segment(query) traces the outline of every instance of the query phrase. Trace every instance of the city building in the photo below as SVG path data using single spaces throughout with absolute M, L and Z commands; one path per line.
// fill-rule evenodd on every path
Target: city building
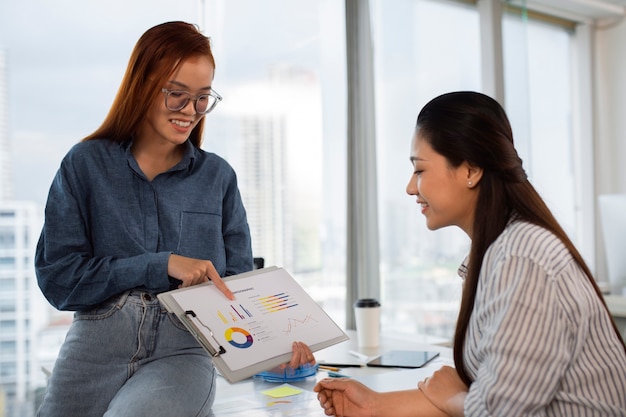
M 45 384 L 45 377 L 38 362 L 38 335 L 48 320 L 48 307 L 36 283 L 33 261 L 34 252 L 42 221 L 41 210 L 35 203 L 27 202 L 3 201 L 0 205 L 0 385 L 5 397 L 5 417 L 19 417 L 32 415 L 34 389 Z
M 49 314 L 51 309 L 38 288 L 34 268 L 34 256 L 35 248 L 43 220 L 42 211 L 39 205 L 33 202 L 14 201 L 14 187 L 8 118 L 7 63 L 6 53 L 0 48 L 0 417 L 26 417 L 34 414 L 34 392 L 45 385 L 46 378 L 38 361 L 38 351 L 40 332 L 49 320 Z

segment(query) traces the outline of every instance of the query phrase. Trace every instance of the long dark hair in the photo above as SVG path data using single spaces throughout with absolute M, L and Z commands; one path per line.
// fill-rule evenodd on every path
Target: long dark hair
M 104 138 L 118 142 L 124 141 L 133 135 L 153 102 L 162 94 L 161 90 L 168 78 L 186 59 L 197 56 L 207 56 L 215 68 L 215 63 L 210 44 L 210 39 L 202 34 L 196 26 L 185 22 L 175 21 L 157 25 L 147 30 L 136 43 L 128 63 L 126 71 L 114 101 L 102 125 L 94 132 L 82 140 L 84 141 L 99 138 Z M 204 121 L 203 117 L 190 134 L 189 139 L 197 148 L 201 146 Z
M 502 233 L 513 213 L 519 218 L 547 229 L 560 239 L 583 270 L 606 308 L 602 294 L 584 260 L 536 190 L 530 183 L 522 166 L 522 161 L 514 147 L 512 129 L 504 109 L 493 99 L 483 94 L 474 92 L 452 92 L 435 98 L 425 105 L 418 116 L 416 129 L 420 130 L 420 137 L 427 141 L 434 150 L 446 158 L 451 167 L 458 167 L 464 160 L 483 169 L 476 206 L 467 276 L 465 280 L 460 308 L 454 338 L 454 361 L 459 376 L 468 386 L 473 382 L 465 367 L 463 349 L 470 317 L 472 312 L 483 258 L 488 247 Z M 626 347 L 614 322 L 613 326 L 626 351 Z

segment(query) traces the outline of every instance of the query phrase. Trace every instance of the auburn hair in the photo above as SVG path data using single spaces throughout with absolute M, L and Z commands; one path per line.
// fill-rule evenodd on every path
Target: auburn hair
M 416 126 L 422 138 L 438 153 L 445 157 L 450 167 L 458 167 L 464 160 L 483 169 L 474 218 L 467 276 L 464 283 L 461 304 L 454 336 L 453 353 L 456 370 L 463 381 L 469 386 L 472 380 L 465 367 L 463 351 L 470 319 L 474 305 L 482 262 L 487 249 L 503 231 L 512 216 L 547 229 L 561 240 L 586 275 L 608 312 L 603 296 L 584 260 L 541 197 L 528 180 L 520 159 L 514 146 L 512 130 L 506 113 L 497 101 L 481 93 L 462 91 L 442 95 L 428 102 L 418 115 Z M 626 346 L 613 320 L 613 327 L 626 352 Z
M 121 142 L 132 137 L 145 116 L 152 103 L 162 95 L 161 90 L 172 73 L 187 59 L 197 56 L 208 57 L 214 68 L 215 62 L 212 52 L 209 38 L 203 35 L 195 25 L 179 21 L 161 23 L 151 28 L 144 33 L 137 42 L 130 57 L 127 68 L 113 103 L 106 118 L 97 130 L 83 139 L 83 141 L 100 138 Z M 204 118 L 202 118 L 190 134 L 189 139 L 196 147 L 200 147 L 203 135 Z

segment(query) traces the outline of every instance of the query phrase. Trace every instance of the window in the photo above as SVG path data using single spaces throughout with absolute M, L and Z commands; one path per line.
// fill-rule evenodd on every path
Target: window
M 11 270 L 15 268 L 15 258 L 13 257 L 0 257 L 0 270 Z
M 460 297 L 461 281 L 456 272 L 469 249 L 467 236 L 457 228 L 447 228 L 434 232 L 427 229 L 414 198 L 407 195 L 405 191 L 412 169 L 409 159 L 410 144 L 418 112 L 427 101 L 442 93 L 457 90 L 481 90 L 479 16 L 474 7 L 432 0 L 379 0 L 374 2 L 373 14 L 376 90 L 376 118 L 378 165 L 379 223 L 381 262 L 382 324 L 384 331 L 399 333 L 422 333 L 450 338 L 455 326 Z
M 0 344 L 0 355 L 12 355 L 16 353 L 16 342 L 14 341 L 1 341 Z
M 224 98 L 219 108 L 206 119 L 204 149 L 223 155 L 236 170 L 251 229 L 254 255 L 265 258 L 265 266 L 278 265 L 287 269 L 337 321 L 341 321 L 344 313 L 345 287 L 345 204 L 346 137 L 345 25 L 343 1 L 329 0 L 315 2 L 286 0 L 266 2 L 251 0 L 236 0 L 227 2 L 207 2 L 207 30 L 215 40 L 214 49 L 217 66 L 214 85 Z
M 12 227 L 8 227 L 2 226 L 0 229 L 0 249 L 14 249 L 16 241 L 15 237 L 14 228 Z
M 506 14 L 503 23 L 503 41 L 504 45 L 506 106 L 512 125 L 517 147 L 531 182 L 540 193 L 572 240 L 576 242 L 580 233 L 576 228 L 576 216 L 577 210 L 574 175 L 572 139 L 572 80 L 571 76 L 572 60 L 572 32 L 566 28 L 517 15 Z
M 346 191 L 347 149 L 345 17 L 344 0 L 203 0 L 178 0 L 174 11 L 167 1 L 109 1 L 60 8 L 45 2 L 0 2 L 0 41 L 6 49 L 6 63 L 0 62 L 0 84 L 7 81 L 8 123 L 13 151 L 16 198 L 43 204 L 54 173 L 68 148 L 100 125 L 114 97 L 132 47 L 143 31 L 156 23 L 177 19 L 200 23 L 212 40 L 217 65 L 214 86 L 225 99 L 206 119 L 204 148 L 227 159 L 235 169 L 251 226 L 254 256 L 265 257 L 265 266 L 284 266 L 340 325 L 344 325 L 346 265 Z M 404 193 L 411 171 L 407 153 L 418 111 L 428 100 L 444 92 L 463 89 L 481 91 L 480 15 L 473 1 L 409 0 L 370 0 L 374 48 L 380 265 L 384 332 L 411 334 L 420 333 L 450 338 L 454 329 L 461 290 L 457 269 L 469 249 L 468 237 L 455 227 L 429 232 L 413 199 Z M 520 153 L 532 181 L 573 239 L 580 238 L 575 220 L 576 212 L 572 139 L 572 35 L 566 28 L 514 15 L 506 15 L 503 24 L 506 104 Z M 11 249 L 22 236 L 7 225 L 16 217 L 14 210 L 0 210 L 0 251 Z M 0 299 L 0 335 L 15 332 L 16 299 L 8 294 Z M 17 261 L 6 252 L 0 254 L 0 291 L 6 294 L 20 287 L 11 275 Z M 17 379 L 16 363 L 2 358 L 0 369 L 6 392 L 16 394 Z M 24 299 L 25 311 L 39 312 L 38 299 Z M 34 277 L 22 277 L 26 294 L 34 284 Z M 20 260 L 32 266 L 32 254 L 18 254 Z M 25 320 L 27 330 L 39 330 L 36 321 Z M 43 110 L 33 117 L 33 96 Z M 33 8 L 46 18 L 34 24 Z M 29 36 L 23 36 L 23 21 L 29 21 Z M 25 243 L 37 241 L 25 231 Z
M 9 294 L 13 293 L 16 289 L 16 280 L 13 278 L 0 278 L 0 293 L 9 293 Z
M 377 138 L 379 185 L 379 218 L 383 312 L 383 328 L 394 333 L 422 333 L 452 338 L 461 291 L 457 268 L 469 250 L 469 239 L 455 227 L 432 232 L 427 230 L 413 199 L 403 195 L 411 171 L 408 159 L 409 142 L 419 109 L 430 99 L 442 93 L 455 90 L 481 90 L 481 68 L 480 15 L 474 6 L 457 3 L 422 0 L 396 0 L 391 2 L 379 0 L 373 3 L 375 51 Z M 512 122 L 516 143 L 530 179 L 546 200 L 565 229 L 575 240 L 577 231 L 575 222 L 576 210 L 572 149 L 571 36 L 570 29 L 521 16 L 505 15 L 503 22 L 503 30 L 506 108 Z
M 0 313 L 14 313 L 16 310 L 16 305 L 17 301 L 13 299 L 1 299 L 0 297 Z
M 16 327 L 16 322 L 13 320 L 0 320 L 0 334 L 9 334 L 15 331 Z

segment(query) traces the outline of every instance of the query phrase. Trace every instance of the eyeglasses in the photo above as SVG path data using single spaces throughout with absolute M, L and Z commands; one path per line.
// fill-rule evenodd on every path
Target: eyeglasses
M 161 92 L 165 93 L 165 104 L 168 110 L 173 111 L 179 111 L 186 107 L 190 100 L 193 100 L 196 113 L 201 114 L 206 114 L 212 111 L 222 98 L 216 91 L 212 90 L 207 94 L 203 94 L 196 96 L 191 95 L 189 92 L 180 90 L 171 90 L 164 88 L 162 88 Z

